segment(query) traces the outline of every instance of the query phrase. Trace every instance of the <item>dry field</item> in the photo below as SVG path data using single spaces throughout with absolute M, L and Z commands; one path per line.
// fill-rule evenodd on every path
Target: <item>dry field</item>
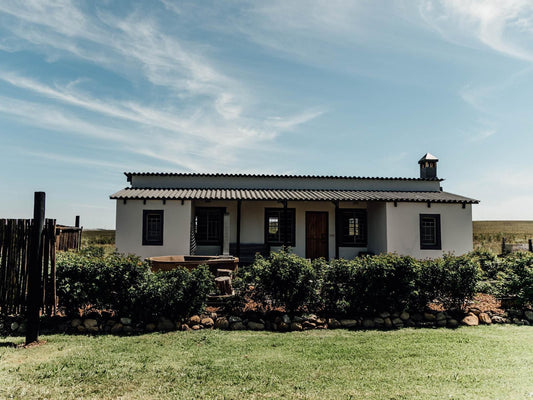
M 529 239 L 533 239 L 533 221 L 473 221 L 473 232 L 474 248 L 480 248 L 489 249 L 497 253 L 501 252 L 502 237 L 506 239 L 506 243 L 527 243 Z

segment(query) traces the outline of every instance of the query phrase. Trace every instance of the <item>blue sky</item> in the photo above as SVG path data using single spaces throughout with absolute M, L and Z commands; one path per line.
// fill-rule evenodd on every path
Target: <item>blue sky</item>
M 127 185 L 123 171 L 235 172 L 418 177 L 417 161 L 426 151 L 438 156 L 444 190 L 480 199 L 482 203 L 474 207 L 474 219 L 533 219 L 533 182 L 531 150 L 533 146 L 533 3 L 529 0 L 504 0 L 272 1 L 89 1 L 1 0 L 0 5 L 0 217 L 31 217 L 34 190 L 47 192 L 47 216 L 70 225 L 78 214 L 86 228 L 114 228 L 115 206 L 108 196 Z

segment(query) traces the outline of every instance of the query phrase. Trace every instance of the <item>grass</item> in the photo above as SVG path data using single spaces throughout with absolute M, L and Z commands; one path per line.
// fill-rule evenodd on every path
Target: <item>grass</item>
M 274 398 L 309 399 L 529 399 L 533 394 L 533 328 L 525 326 L 482 326 L 474 328 L 462 328 L 453 331 L 444 329 L 407 329 L 386 332 L 314 331 L 282 334 L 265 332 L 236 332 L 214 331 L 159 333 L 132 337 L 44 335 L 45 345 L 27 349 L 18 349 L 0 346 L 0 398 L 109 399 L 269 399 Z M 3 340 L 21 342 L 23 338 L 8 338 Z
M 506 238 L 506 243 L 527 243 L 529 239 L 533 239 L 533 221 L 473 221 L 473 232 L 474 248 L 482 248 L 489 249 L 496 253 L 501 253 L 501 248 L 502 238 Z

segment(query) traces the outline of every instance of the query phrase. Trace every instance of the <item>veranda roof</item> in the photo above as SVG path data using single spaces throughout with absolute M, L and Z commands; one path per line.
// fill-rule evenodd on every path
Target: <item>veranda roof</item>
M 479 200 L 473 199 L 442 191 L 378 191 L 356 190 L 313 190 L 291 189 L 186 189 L 182 188 L 174 189 L 146 188 L 125 188 L 111 195 L 111 199 L 138 199 L 193 200 L 260 200 L 313 201 L 359 201 L 412 202 L 447 203 L 478 204 Z

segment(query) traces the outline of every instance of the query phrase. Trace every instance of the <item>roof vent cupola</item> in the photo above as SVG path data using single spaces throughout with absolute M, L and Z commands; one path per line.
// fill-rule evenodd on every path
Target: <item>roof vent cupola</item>
M 420 179 L 437 179 L 437 168 L 438 158 L 433 155 L 427 152 L 419 161 L 420 169 Z

